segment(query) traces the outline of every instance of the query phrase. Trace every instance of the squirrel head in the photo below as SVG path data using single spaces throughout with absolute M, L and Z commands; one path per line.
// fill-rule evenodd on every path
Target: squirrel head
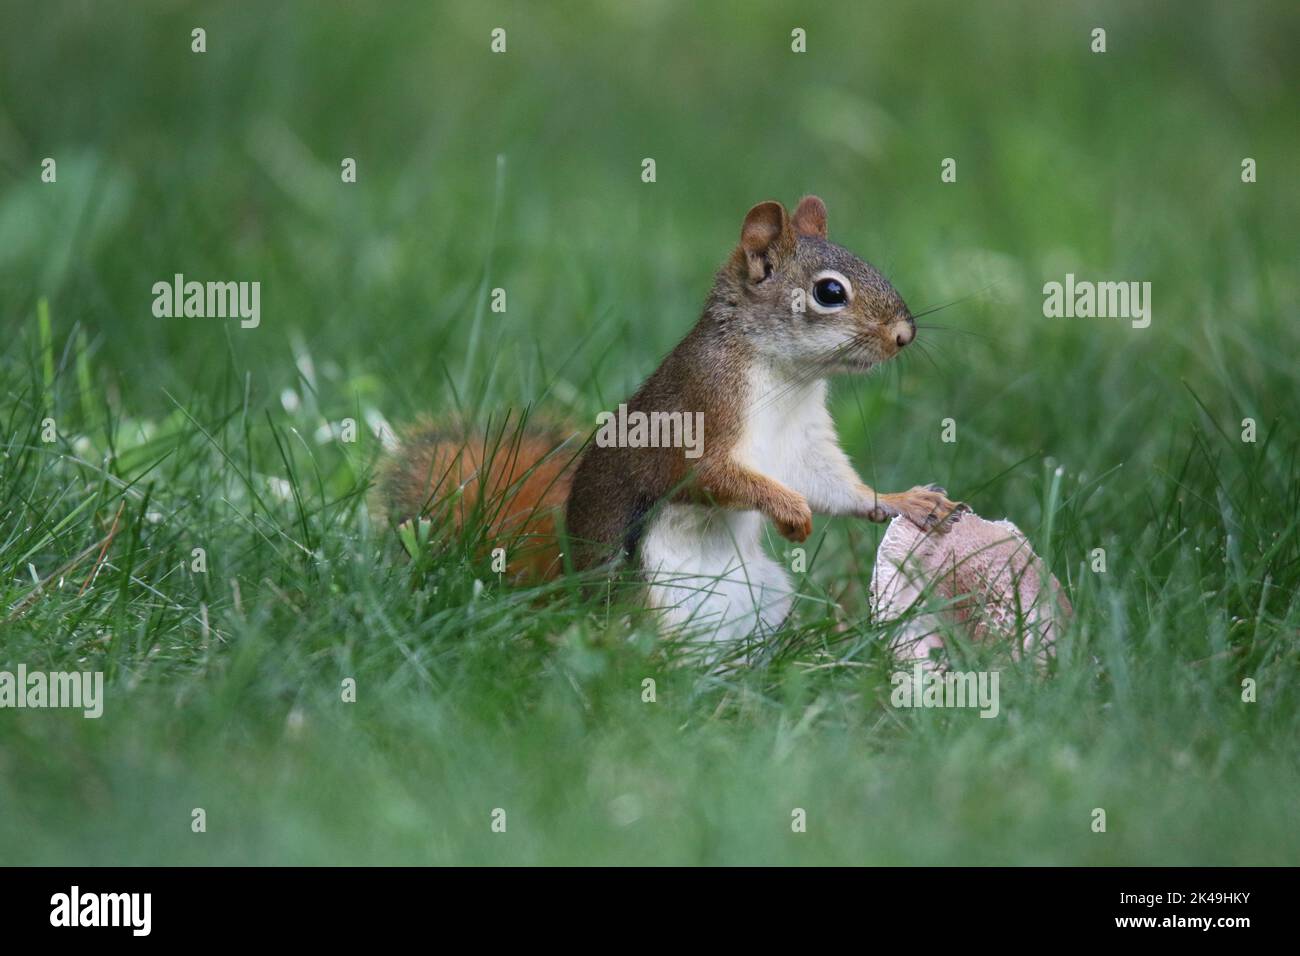
M 915 322 L 901 296 L 875 268 L 846 249 L 827 240 L 827 206 L 817 196 L 805 196 L 791 217 L 781 203 L 772 200 L 755 205 L 744 218 L 739 245 L 719 274 L 710 308 L 722 322 L 740 328 L 763 356 L 803 372 L 819 365 L 827 373 L 862 372 L 894 356 L 915 337 Z

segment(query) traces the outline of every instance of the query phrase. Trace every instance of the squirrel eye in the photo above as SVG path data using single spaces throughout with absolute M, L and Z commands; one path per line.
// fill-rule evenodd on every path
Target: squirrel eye
M 844 283 L 833 277 L 824 277 L 814 283 L 813 292 L 815 301 L 824 307 L 833 308 L 845 305 L 848 300 L 848 293 Z

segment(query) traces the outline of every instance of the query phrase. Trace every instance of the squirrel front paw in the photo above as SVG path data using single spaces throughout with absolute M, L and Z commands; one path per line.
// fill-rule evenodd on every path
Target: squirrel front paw
M 874 508 L 868 515 L 871 521 L 883 522 L 900 515 L 905 517 L 924 532 L 935 531 L 946 533 L 962 514 L 970 512 L 969 506 L 960 502 L 954 502 L 947 498 L 945 489 L 936 484 L 917 486 L 904 493 L 881 495 Z
M 792 492 L 790 496 L 777 499 L 768 514 L 781 536 L 796 543 L 805 541 L 812 532 L 812 512 L 804 496 Z

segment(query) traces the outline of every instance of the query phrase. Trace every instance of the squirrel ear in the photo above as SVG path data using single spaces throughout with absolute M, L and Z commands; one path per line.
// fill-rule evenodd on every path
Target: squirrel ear
M 737 251 L 737 257 L 751 281 L 760 282 L 794 247 L 794 237 L 784 205 L 776 201 L 767 201 L 751 207 L 742 225 L 740 246 Z
M 818 197 L 814 195 L 808 195 L 803 198 L 798 205 L 792 219 L 794 231 L 798 235 L 825 239 L 827 235 L 827 211 L 824 202 Z

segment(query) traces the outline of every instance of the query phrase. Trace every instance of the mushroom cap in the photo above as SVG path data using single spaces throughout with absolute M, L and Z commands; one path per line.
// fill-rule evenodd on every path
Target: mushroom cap
M 932 649 L 942 648 L 944 626 L 960 626 L 975 640 L 1016 639 L 1016 652 L 1037 653 L 1044 658 L 1050 654 L 1058 632 L 1073 613 L 1063 589 L 1032 549 L 1025 535 L 1009 520 L 991 521 L 967 512 L 944 533 L 925 533 L 905 518 L 895 518 L 887 528 L 878 551 L 871 584 L 871 600 L 878 621 L 895 621 L 914 607 L 936 604 L 940 609 L 916 614 L 903 625 L 893 647 L 905 657 L 927 659 Z

